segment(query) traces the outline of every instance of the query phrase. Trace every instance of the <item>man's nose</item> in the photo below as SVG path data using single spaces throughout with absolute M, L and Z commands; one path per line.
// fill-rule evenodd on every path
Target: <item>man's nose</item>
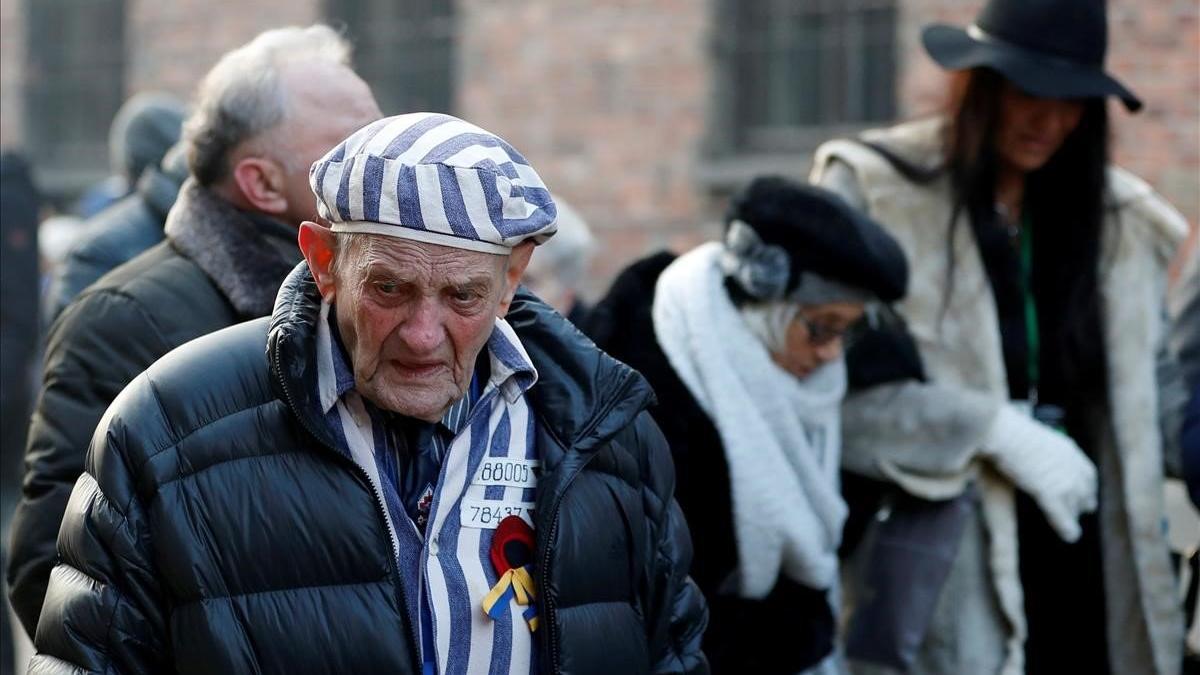
M 422 299 L 416 303 L 411 312 L 401 323 L 397 329 L 398 335 L 408 350 L 416 354 L 426 354 L 435 350 L 441 343 L 444 333 L 441 312 L 436 302 L 430 299 Z

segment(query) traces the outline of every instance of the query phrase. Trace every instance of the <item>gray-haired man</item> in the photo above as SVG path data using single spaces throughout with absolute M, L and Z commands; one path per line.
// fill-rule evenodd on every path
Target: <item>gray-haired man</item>
M 105 409 L 128 382 L 169 350 L 197 337 L 245 320 L 269 314 L 280 283 L 298 259 L 295 244 L 299 224 L 314 212 L 315 202 L 307 186 L 308 165 L 352 131 L 382 115 L 369 89 L 349 67 L 349 45 L 330 28 L 319 26 L 270 30 L 223 56 L 202 81 L 184 130 L 191 175 L 166 219 L 166 240 L 101 278 L 64 310 L 49 334 L 44 366 L 44 383 L 28 436 L 23 496 L 13 521 L 12 552 L 8 569 L 10 597 L 26 630 L 33 636 L 56 554 L 55 542 L 71 488 L 82 471 L 88 444 Z
M 194 341 L 160 360 L 122 393 L 105 418 L 63 525 L 62 552 L 38 635 L 38 668 L 111 667 L 119 671 L 401 673 L 704 673 L 708 668 L 698 645 L 707 619 L 703 600 L 687 575 L 692 546 L 673 494 L 673 468 L 662 436 L 645 411 L 653 396 L 642 376 L 604 355 L 560 316 L 517 286 L 536 245 L 554 234 L 555 206 L 537 173 L 509 144 L 479 128 L 449 116 L 419 113 L 381 120 L 358 131 L 314 166 L 310 180 L 329 228 L 308 221 L 299 234 L 306 261 L 283 283 L 272 318 L 249 322 Z

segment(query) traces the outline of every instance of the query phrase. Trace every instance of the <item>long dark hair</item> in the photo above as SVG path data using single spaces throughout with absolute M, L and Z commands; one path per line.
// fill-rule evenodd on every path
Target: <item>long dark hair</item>
M 1026 175 L 1023 210 L 1035 223 L 1037 255 L 1042 260 L 1053 260 L 1053 265 L 1040 265 L 1035 286 L 1041 295 L 1038 307 L 1056 312 L 1058 331 L 1044 338 L 1044 351 L 1060 359 L 1062 374 L 1074 390 L 1093 400 L 1104 393 L 1106 378 L 1098 276 L 1110 141 L 1109 121 L 1104 99 L 1087 100 L 1079 124 L 1045 166 Z M 994 142 L 999 128 L 1004 77 L 994 71 L 982 68 L 960 73 L 952 85 L 944 141 L 944 165 L 953 186 L 955 205 L 950 223 L 948 287 L 952 293 L 955 268 L 954 249 L 960 215 L 965 208 L 976 231 L 996 227 L 995 194 L 999 158 Z

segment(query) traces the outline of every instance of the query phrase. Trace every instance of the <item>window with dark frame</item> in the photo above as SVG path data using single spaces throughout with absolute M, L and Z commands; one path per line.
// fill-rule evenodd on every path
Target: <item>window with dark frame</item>
M 76 191 L 109 172 L 108 137 L 112 120 L 124 100 L 125 36 L 125 4 L 123 0 L 39 0 L 24 3 L 26 39 L 26 76 L 24 86 L 26 145 L 50 191 Z
M 354 45 L 354 62 L 356 70 L 371 87 L 385 115 L 419 111 L 454 112 L 454 73 L 456 29 L 454 3 L 449 0 L 325 0 L 325 16 L 333 26 L 344 26 L 347 36 Z
M 896 113 L 896 0 L 723 0 L 718 4 L 715 50 L 719 80 L 714 132 L 714 150 L 720 155 L 811 151 L 831 131 L 893 120 Z

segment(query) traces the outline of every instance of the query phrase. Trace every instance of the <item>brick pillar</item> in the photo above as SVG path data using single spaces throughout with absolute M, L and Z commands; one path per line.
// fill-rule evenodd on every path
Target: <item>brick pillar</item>
M 462 0 L 458 7 L 460 25 L 457 111 L 464 117 L 502 135 L 527 155 L 552 190 L 565 196 L 587 220 L 597 236 L 599 248 L 592 276 L 594 286 L 605 286 L 612 275 L 632 259 L 658 247 L 694 241 L 697 227 L 705 217 L 703 195 L 691 177 L 704 135 L 710 83 L 707 46 L 709 3 L 684 0 L 628 0 L 621 2 L 534 0 Z

